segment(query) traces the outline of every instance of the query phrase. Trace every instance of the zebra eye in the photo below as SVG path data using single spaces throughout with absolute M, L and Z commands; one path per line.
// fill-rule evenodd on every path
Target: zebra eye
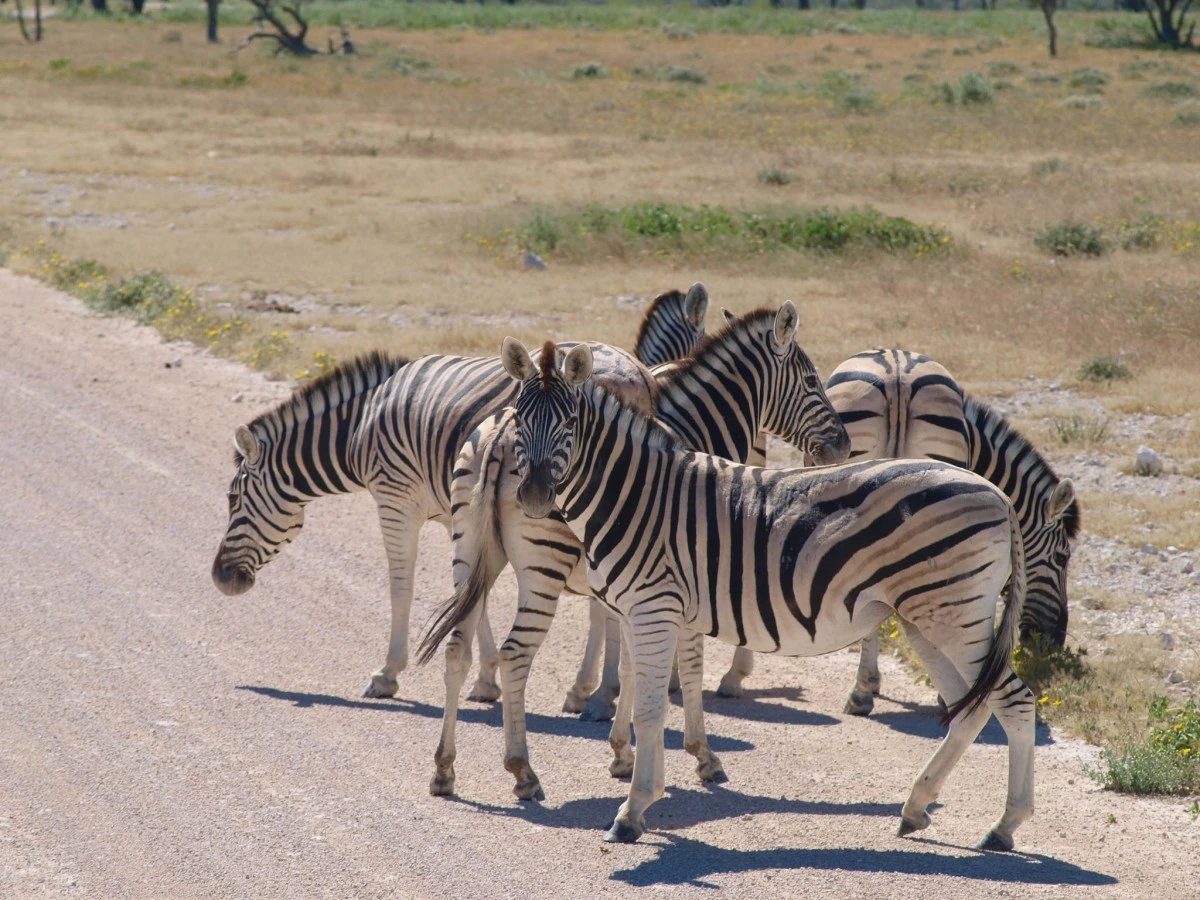
M 810 390 L 817 390 L 820 385 L 818 377 L 814 375 L 806 375 L 804 378 L 804 385 Z

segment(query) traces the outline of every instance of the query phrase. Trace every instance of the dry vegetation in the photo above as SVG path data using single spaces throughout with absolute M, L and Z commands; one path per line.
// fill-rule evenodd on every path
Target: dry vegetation
M 1200 435 L 1191 416 L 1200 385 L 1200 173 L 1199 56 L 1068 46 L 1048 61 L 1040 34 L 997 40 L 849 34 L 792 37 L 553 31 L 355 31 L 359 56 L 298 61 L 208 47 L 198 26 L 58 21 L 42 45 L 24 46 L 15 28 L 0 31 L 0 230 L 12 267 L 31 271 L 51 253 L 99 260 L 114 277 L 156 268 L 184 287 L 205 332 L 238 322 L 226 349 L 290 377 L 361 349 L 380 346 L 411 355 L 433 352 L 494 353 L 502 337 L 582 337 L 629 344 L 645 296 L 702 278 L 720 304 L 739 310 L 792 297 L 801 305 L 803 343 L 825 371 L 854 351 L 881 344 L 917 348 L 939 359 L 982 396 L 1013 396 L 1027 389 L 1029 375 L 1070 390 L 1017 410 L 1018 421 L 1060 463 L 1090 455 L 1117 474 L 1141 442 L 1157 445 L 1177 479 L 1168 495 L 1131 491 L 1114 504 L 1107 492 L 1082 486 L 1088 532 L 1128 542 L 1200 548 Z M 614 210 L 642 202 L 721 206 L 739 213 L 862 207 L 944 229 L 953 242 L 937 253 L 817 252 L 724 243 L 713 252 L 693 241 L 592 241 L 546 257 L 547 271 L 525 271 L 520 263 L 538 218 L 570 221 L 593 203 Z M 1162 664 L 1141 646 L 1129 654 L 1128 706 L 1143 709 Z M 1105 356 L 1129 368 L 1129 379 L 1088 378 L 1081 366 Z M 1039 235 L 1065 225 L 1063 241 L 1099 241 L 1092 250 L 1060 254 Z M 1095 653 L 1097 678 L 1119 677 L 1109 656 Z M 1110 734 L 1119 728 L 1097 724 L 1088 698 L 1076 719 Z M 1095 592 L 1097 608 L 1119 609 L 1127 598 Z

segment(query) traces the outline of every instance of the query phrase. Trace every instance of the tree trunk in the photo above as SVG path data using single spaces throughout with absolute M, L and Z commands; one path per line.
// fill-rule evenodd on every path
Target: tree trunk
M 91 4 L 93 11 L 100 13 L 108 13 L 107 0 L 91 0 Z
M 854 0 L 854 4 L 857 9 L 861 10 L 865 9 L 867 4 L 867 0 Z
M 207 8 L 207 39 L 209 43 L 218 43 L 218 8 L 220 0 L 206 0 Z
M 798 0 L 798 10 L 810 10 L 810 0 Z
M 1040 5 L 1047 23 L 1049 40 L 1049 53 L 1051 57 L 1057 57 L 1057 30 L 1054 20 L 1057 0 L 1039 0 Z
M 133 14 L 138 15 L 142 14 L 143 12 L 145 0 L 131 0 Z

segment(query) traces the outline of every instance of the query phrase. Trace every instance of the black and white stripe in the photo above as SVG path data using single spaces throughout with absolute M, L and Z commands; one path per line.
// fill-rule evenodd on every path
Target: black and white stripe
M 544 459 L 529 452 L 533 438 L 543 453 L 573 441 L 570 464 L 557 476 L 557 499 L 570 527 L 586 548 L 589 584 L 621 618 L 633 675 L 633 690 L 623 690 L 612 737 L 614 748 L 627 740 L 630 713 L 640 736 L 630 792 L 608 835 L 608 840 L 634 841 L 644 830 L 644 811 L 664 793 L 662 741 L 671 663 L 679 642 L 685 711 L 685 746 L 711 759 L 703 727 L 697 650 L 704 634 L 758 651 L 807 656 L 829 652 L 871 633 L 888 614 L 897 613 L 939 690 L 950 702 L 950 732 L 914 786 L 902 812 L 901 834 L 928 827 L 928 809 L 952 768 L 994 712 L 1010 737 L 1010 776 L 1007 808 L 981 845 L 1010 850 L 1014 830 L 1032 814 L 1033 698 L 1008 665 L 1025 594 L 1023 547 L 1015 514 L 1007 498 L 986 479 L 937 461 L 883 461 L 808 470 L 764 470 L 689 451 L 670 434 L 589 381 L 585 349 L 575 349 L 553 379 L 528 377 L 527 364 L 508 370 L 522 380 L 514 439 L 525 455 L 522 484 Z M 1011 573 L 1013 584 L 998 635 L 993 630 L 1000 594 Z
M 456 693 L 466 677 L 472 617 L 482 605 L 486 591 L 507 561 L 512 563 L 518 582 L 518 616 L 500 651 L 504 690 L 506 766 L 518 779 L 514 791 L 523 800 L 542 796 L 542 788 L 530 765 L 524 725 L 524 688 L 532 662 L 552 621 L 561 590 L 592 594 L 583 569 L 581 544 L 551 508 L 574 446 L 569 408 L 575 401 L 546 352 L 536 367 L 518 343 L 508 339 L 501 358 L 510 373 L 520 372 L 525 385 L 516 403 L 515 417 L 525 421 L 524 405 L 557 411 L 561 430 L 530 432 L 524 442 L 516 443 L 511 417 L 498 416 L 476 432 L 458 460 L 454 487 L 456 508 L 466 512 L 455 516 L 455 597 L 422 642 L 422 658 L 427 660 L 446 637 L 446 711 L 431 790 L 440 795 L 454 789 Z M 822 461 L 839 462 L 849 450 L 844 431 L 824 395 L 823 386 L 810 359 L 793 340 L 798 319 L 793 304 L 785 303 L 778 311 L 760 310 L 736 320 L 709 338 L 661 378 L 653 414 L 691 447 L 744 459 L 757 433 L 766 429 Z M 577 348 L 565 356 L 568 370 L 576 359 Z M 719 765 L 707 775 L 718 777 Z

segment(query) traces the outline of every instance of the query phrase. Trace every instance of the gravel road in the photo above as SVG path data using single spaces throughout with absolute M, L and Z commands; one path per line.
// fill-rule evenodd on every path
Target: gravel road
M 857 658 L 846 652 L 811 661 L 763 659 L 744 700 L 707 699 L 709 728 L 732 781 L 712 790 L 698 786 L 681 745 L 681 710 L 668 721 L 667 796 L 648 813 L 649 832 L 637 846 L 608 846 L 599 839 L 627 786 L 608 777 L 607 726 L 580 723 L 557 712 L 582 648 L 586 609 L 567 599 L 529 685 L 531 748 L 548 800 L 525 806 L 510 798 L 498 708 L 468 703 L 462 716 L 457 799 L 428 796 L 443 691 L 439 666 L 405 672 L 397 700 L 365 701 L 358 695 L 386 649 L 387 613 L 384 557 L 371 502 L 365 495 L 314 503 L 300 539 L 264 571 L 250 594 L 226 599 L 210 583 L 209 566 L 224 524 L 233 428 L 285 394 L 287 388 L 121 320 L 98 318 L 67 297 L 0 269 L 0 559 L 5 577 L 0 630 L 0 897 L 623 897 L 665 889 L 683 898 L 728 888 L 733 896 L 1200 897 L 1200 823 L 1190 822 L 1181 800 L 1136 799 L 1099 792 L 1081 771 L 1095 751 L 1043 728 L 1039 733 L 1036 817 L 1017 833 L 1020 854 L 992 855 L 969 850 L 1002 809 L 1007 749 L 994 721 L 955 771 L 930 828 L 919 840 L 894 837 L 901 802 L 939 736 L 929 691 L 884 659 L 885 694 L 868 722 L 839 713 Z M 445 531 L 426 528 L 415 627 L 450 590 Z M 503 577 L 493 622 L 511 621 L 513 581 Z M 710 652 L 709 688 L 729 661 L 723 646 Z

